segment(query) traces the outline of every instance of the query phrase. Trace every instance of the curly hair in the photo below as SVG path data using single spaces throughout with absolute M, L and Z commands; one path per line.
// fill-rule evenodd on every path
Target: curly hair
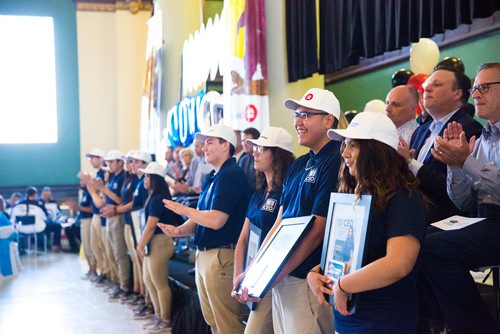
M 375 140 L 352 140 L 359 144 L 359 151 L 356 161 L 356 177 L 351 175 L 343 160 L 339 172 L 339 192 L 344 193 L 354 193 L 359 197 L 363 194 L 369 194 L 373 196 L 375 212 L 377 212 L 385 206 L 393 196 L 398 188 L 402 187 L 410 192 L 417 189 L 419 182 L 409 169 L 406 161 L 392 148 L 387 145 Z M 345 148 L 345 142 L 341 147 L 341 153 Z
M 280 191 L 282 189 L 289 166 L 294 162 L 295 156 L 290 152 L 280 148 L 276 147 L 269 147 L 272 155 L 272 160 L 273 178 L 271 188 L 276 191 Z M 264 172 L 256 171 L 256 177 L 257 189 L 261 189 L 266 186 L 266 178 Z

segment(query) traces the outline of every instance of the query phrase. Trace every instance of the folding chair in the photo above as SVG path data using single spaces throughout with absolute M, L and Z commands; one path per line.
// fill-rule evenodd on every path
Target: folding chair
M 38 255 L 38 237 L 35 231 L 35 216 L 29 215 L 25 216 L 20 216 L 16 217 L 17 222 L 20 226 L 27 227 L 32 227 L 34 232 L 28 232 L 24 227 L 22 232 L 19 228 L 19 234 L 25 236 L 27 239 L 28 245 L 26 251 L 30 254 Z M 44 246 L 43 253 L 47 253 L 47 236 L 42 231 L 41 234 L 43 238 Z M 31 248 L 31 240 L 32 236 L 34 239 L 34 249 Z

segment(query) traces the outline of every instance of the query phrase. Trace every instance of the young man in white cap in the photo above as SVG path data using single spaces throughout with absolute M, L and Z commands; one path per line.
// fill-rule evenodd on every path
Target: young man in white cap
M 106 255 L 104 242 L 105 224 L 106 219 L 101 217 L 100 207 L 95 204 L 101 202 L 101 198 L 97 186 L 100 183 L 104 184 L 105 182 L 104 158 L 105 154 L 101 149 L 93 149 L 86 153 L 86 155 L 93 168 L 97 168 L 97 171 L 95 179 L 88 178 L 85 185 L 91 198 L 92 215 L 90 233 L 90 247 L 100 269 L 100 275 L 92 281 L 102 286 L 112 275 L 113 277 L 111 265 Z
M 118 275 L 119 287 L 112 291 L 110 301 L 115 301 L 127 295 L 129 290 L 130 276 L 130 262 L 127 253 L 127 249 L 124 236 L 124 223 L 123 214 L 117 214 L 107 216 L 107 223 L 106 230 L 108 239 L 111 245 L 112 254 L 110 256 L 116 267 Z M 123 154 L 117 150 L 111 150 L 108 154 L 105 159 L 108 162 L 111 174 L 109 181 L 106 187 L 101 187 L 102 193 L 106 196 L 105 201 L 107 207 L 112 206 L 116 206 L 122 204 L 121 191 L 124 181 L 125 174 L 124 167 Z
M 312 88 L 298 101 L 289 99 L 285 100 L 285 107 L 294 111 L 293 118 L 299 144 L 310 149 L 309 153 L 298 158 L 290 167 L 283 190 L 281 210 L 271 232 L 278 227 L 282 219 L 310 215 L 316 216 L 313 226 L 298 246 L 279 275 L 273 290 L 273 321 L 275 333 L 333 333 L 333 317 L 330 308 L 319 304 L 309 290 L 306 279 L 307 273 L 320 261 L 327 214 L 331 192 L 336 192 L 340 162 L 340 143 L 330 140 L 327 135 L 328 130 L 337 126 L 341 111 L 339 102 L 332 92 L 322 89 Z
M 243 225 L 250 194 L 247 182 L 241 182 L 247 178 L 233 157 L 236 143 L 236 136 L 232 128 L 219 124 L 211 127 L 205 132 L 196 134 L 196 139 L 205 143 L 203 148 L 207 160 L 215 169 L 207 177 L 202 187 L 197 209 L 193 209 L 176 202 L 164 200 L 165 206 L 175 212 L 189 218 L 184 224 L 178 227 L 170 225 L 161 225 L 164 232 L 175 237 L 195 235 L 194 243 L 197 247 L 196 260 L 196 282 L 202 310 L 205 320 L 210 326 L 213 333 L 243 333 L 244 329 L 243 322 L 244 316 L 248 309 L 231 297 L 233 281 L 234 250 Z

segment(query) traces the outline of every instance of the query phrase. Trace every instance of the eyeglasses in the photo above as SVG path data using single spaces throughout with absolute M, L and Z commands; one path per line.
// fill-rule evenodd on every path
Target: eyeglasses
M 269 148 L 262 146 L 254 145 L 253 148 L 253 152 L 260 155 L 261 154 L 266 150 Z
M 311 116 L 322 115 L 328 115 L 328 113 L 324 112 L 310 112 L 302 111 L 300 112 L 295 112 L 292 116 L 292 118 L 294 121 L 298 119 L 305 121 L 309 119 L 307 118 Z
M 469 90 L 469 92 L 472 96 L 476 90 L 478 90 L 480 94 L 486 94 L 489 90 L 491 85 L 498 84 L 500 84 L 500 82 L 492 82 L 488 83 L 484 83 L 476 86 L 474 86 Z

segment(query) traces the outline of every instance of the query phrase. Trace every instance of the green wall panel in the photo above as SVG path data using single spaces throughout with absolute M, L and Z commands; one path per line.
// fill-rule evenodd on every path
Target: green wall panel
M 334 92 L 340 102 L 342 110 L 363 110 L 365 103 L 373 99 L 379 99 L 384 100 L 388 92 L 391 88 L 391 77 L 395 71 L 402 68 L 409 69 L 409 61 L 407 60 L 402 62 L 379 69 L 369 73 L 349 78 L 326 86 L 326 88 Z M 472 79 L 475 77 L 475 71 L 478 64 L 486 62 L 500 61 L 499 50 L 500 52 L 500 29 L 493 32 L 446 48 L 440 49 L 440 60 L 447 56 L 453 56 L 460 57 L 465 65 L 467 75 Z
M 77 37 L 76 28 L 76 2 L 69 0 L 18 0 L 14 1 L 0 0 L 0 14 L 7 15 L 44 16 L 51 16 L 54 20 L 57 98 L 58 111 L 58 142 L 54 144 L 0 144 L 0 187 L 11 187 L 33 185 L 70 185 L 77 184 L 78 180 L 75 176 L 80 166 L 80 139 L 78 85 Z M 32 52 L 36 56 L 36 49 Z

